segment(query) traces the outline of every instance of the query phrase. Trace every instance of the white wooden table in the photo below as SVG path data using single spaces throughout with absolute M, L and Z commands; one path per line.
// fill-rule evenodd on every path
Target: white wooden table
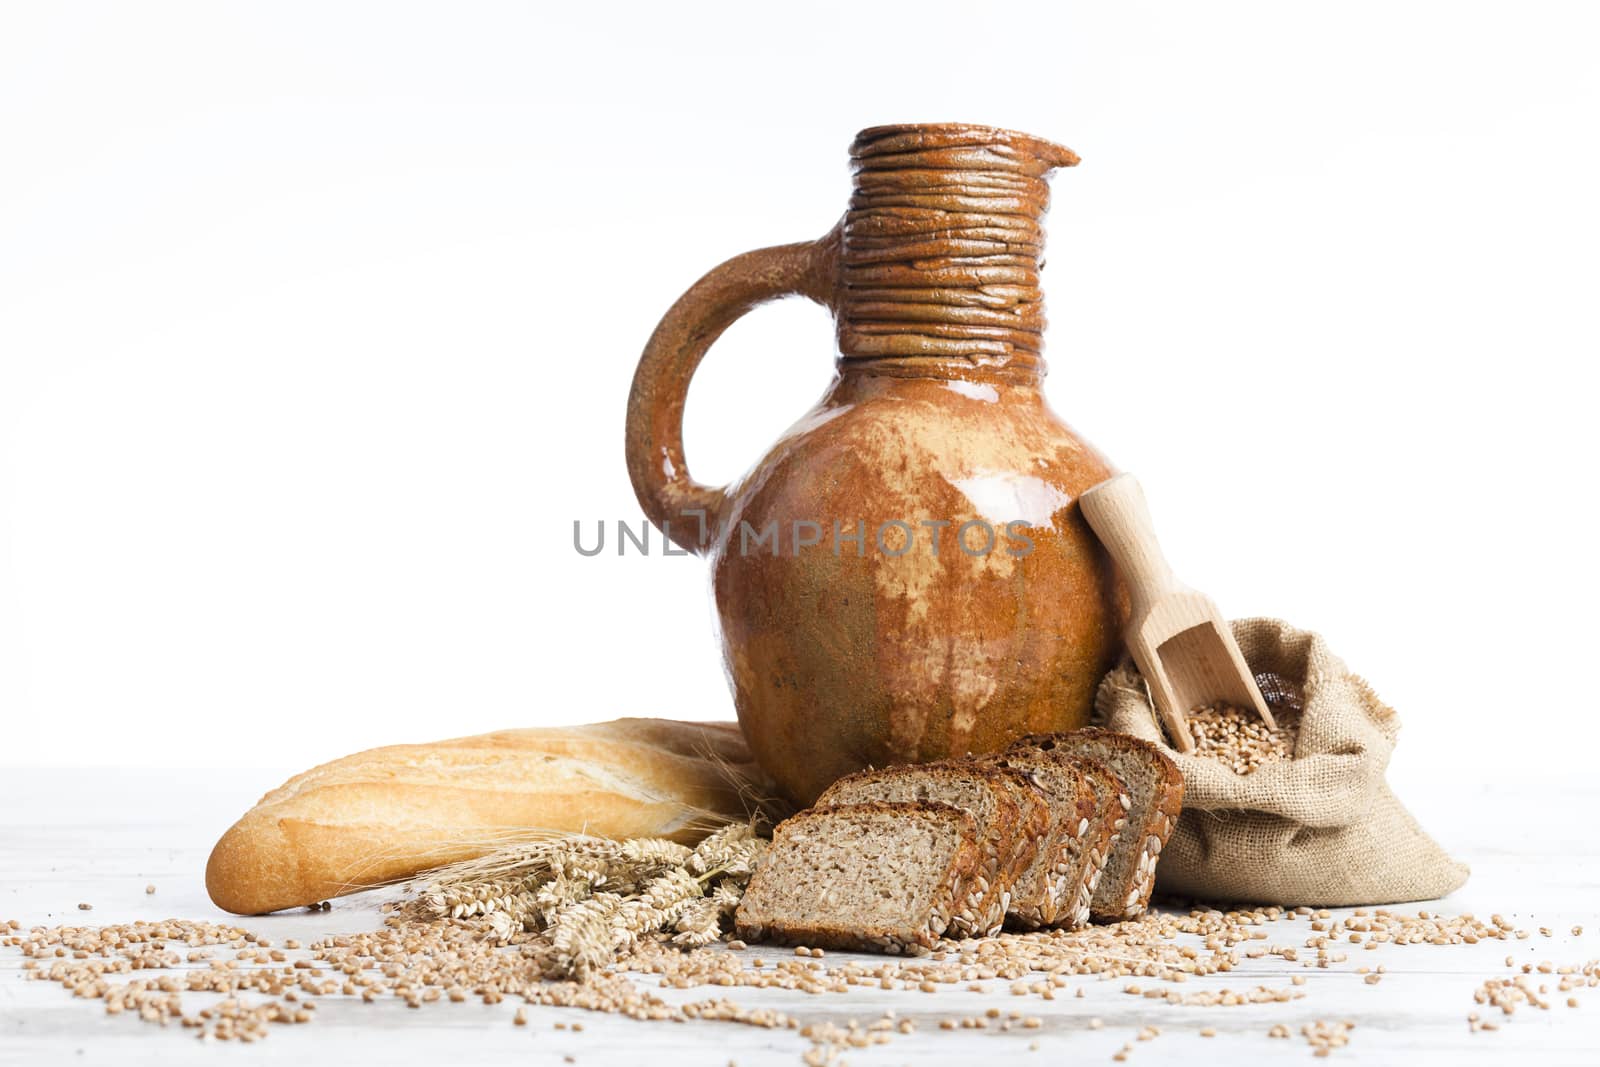
M 1305 997 L 1292 1003 L 1223 1008 L 1171 1005 L 1124 994 L 1124 980 L 1083 979 L 1086 996 L 1044 1001 L 942 988 L 934 995 L 861 989 L 815 996 L 774 990 L 687 990 L 674 1002 L 725 992 L 744 1007 L 775 1007 L 809 1022 L 871 1022 L 890 1007 L 920 1024 L 915 1032 L 843 1057 L 852 1064 L 1111 1062 L 1112 1055 L 1148 1024 L 1161 1028 L 1160 1038 L 1135 1044 L 1129 1064 L 1204 1060 L 1306 1062 L 1312 1055 L 1298 1028 L 1316 1019 L 1356 1021 L 1350 1043 L 1331 1058 L 1366 1064 L 1600 1064 L 1600 989 L 1579 992 L 1580 1008 L 1568 1009 L 1563 995 L 1547 1013 L 1523 1007 L 1496 1032 L 1470 1033 L 1466 1020 L 1479 982 L 1512 974 L 1503 958 L 1579 965 L 1600 955 L 1600 851 L 1585 817 L 1600 803 L 1600 782 L 1522 786 L 1463 786 L 1408 798 L 1422 822 L 1475 870 L 1465 890 L 1430 909 L 1447 913 L 1504 914 L 1520 926 L 1556 932 L 1519 942 L 1361 951 L 1329 971 L 1303 968 L 1274 957 L 1246 961 L 1230 974 L 1190 980 L 1181 991 L 1287 985 L 1291 975 L 1306 976 Z M 714 1022 L 646 1023 L 570 1009 L 530 1008 L 527 1027 L 511 1025 L 516 1004 L 441 1003 L 410 1011 L 395 1000 L 365 1004 L 326 996 L 313 1025 L 275 1028 L 269 1040 L 246 1045 L 196 1041 L 192 1032 L 106 1015 L 99 1001 L 76 999 L 54 983 L 24 980 L 19 951 L 0 948 L 0 1065 L 249 1063 L 425 1065 L 574 1063 L 580 1065 L 695 1064 L 799 1064 L 810 1043 L 796 1034 Z M 0 915 L 29 925 L 106 923 L 174 917 L 223 921 L 204 895 L 201 873 L 210 844 L 232 818 L 285 775 L 258 772 L 24 771 L 0 768 Z M 377 926 L 374 901 L 339 901 L 329 914 L 289 913 L 241 922 L 281 942 Z M 954 1015 L 979 1015 L 992 1006 L 1042 1017 L 1040 1030 L 940 1031 L 936 1021 Z M 1381 985 L 1365 985 L 1354 968 L 1381 964 L 1388 970 Z M 1291 1041 L 1267 1038 L 1277 1022 L 1295 1031 Z M 1271 938 L 1305 937 L 1304 922 Z M 583 1022 L 583 1032 L 553 1029 L 557 1022 Z

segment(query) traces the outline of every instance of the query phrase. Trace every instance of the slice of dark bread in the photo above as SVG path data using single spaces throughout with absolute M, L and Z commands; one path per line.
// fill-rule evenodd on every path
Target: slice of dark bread
M 1159 855 L 1177 822 L 1183 794 L 1183 778 L 1176 764 L 1153 744 L 1131 736 L 1099 728 L 1089 728 L 1067 733 L 1031 735 L 1020 740 L 1012 747 L 1062 751 L 1101 761 L 1123 781 L 1129 800 L 1126 825 L 1112 848 L 1091 903 L 1091 913 L 1097 921 L 1117 921 L 1136 918 L 1145 912 L 1154 883 Z
M 902 765 L 859 772 L 836 781 L 818 800 L 818 806 L 875 801 L 927 801 L 945 803 L 970 812 L 975 819 L 982 858 L 979 874 L 968 888 L 966 899 L 953 917 L 946 935 L 955 938 L 991 935 L 1001 928 L 1008 908 L 1013 884 L 1028 868 L 1050 825 L 1049 805 L 1043 793 L 1026 776 L 1017 771 L 972 759 L 915 765 Z
M 735 912 L 739 937 L 836 948 L 855 948 L 904 953 L 933 947 L 944 932 L 981 863 L 975 818 L 968 812 L 945 804 L 924 802 L 876 802 L 809 809 L 779 824 Z
M 992 936 L 1000 932 L 1010 907 L 1015 885 L 1024 877 L 1036 860 L 1047 837 L 1051 824 L 1051 813 L 1048 793 L 1029 775 L 1010 767 L 997 767 L 1002 773 L 1002 782 L 1019 806 L 1019 819 L 1013 842 L 1012 861 L 1004 871 L 1002 883 L 1003 891 L 997 910 L 990 912 L 981 928 L 975 932 L 982 936 Z M 976 765 L 978 761 L 970 757 L 958 765 Z
M 1016 749 L 983 758 L 1026 775 L 1047 795 L 1052 822 L 1031 865 L 1013 886 L 1006 922 L 1022 930 L 1047 926 L 1080 927 L 1088 922 L 1090 899 L 1109 851 L 1107 839 L 1123 812 L 1114 794 L 1109 797 L 1109 811 L 1106 798 L 1097 795 L 1095 771 L 1084 762 L 1058 753 L 1031 749 Z
M 1096 811 L 1087 835 L 1091 844 L 1087 851 L 1083 881 L 1079 881 L 1073 911 L 1073 919 L 1077 926 L 1087 925 L 1092 916 L 1093 899 L 1103 877 L 1108 860 L 1127 824 L 1127 814 L 1132 802 L 1127 786 L 1107 765 L 1096 759 L 1055 752 L 1055 756 L 1081 767 L 1088 776 L 1096 798 Z

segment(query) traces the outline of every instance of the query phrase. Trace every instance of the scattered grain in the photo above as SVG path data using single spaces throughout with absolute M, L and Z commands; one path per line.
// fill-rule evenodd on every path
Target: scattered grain
M 845 992 L 856 986 L 936 992 L 942 986 L 1051 998 L 1087 975 L 1120 982 L 1130 994 L 1170 1004 L 1206 1007 L 1290 1002 L 1305 995 L 1301 974 L 1284 987 L 1179 987 L 1185 979 L 1212 979 L 1262 956 L 1327 966 L 1346 959 L 1335 947 L 1357 932 L 1368 945 L 1398 946 L 1468 944 L 1517 936 L 1507 923 L 1383 909 L 1340 914 L 1271 908 L 1152 913 L 1138 920 L 1071 931 L 1036 931 L 944 944 L 921 958 L 818 959 L 819 949 L 768 960 L 674 942 L 670 930 L 641 935 L 579 981 L 542 978 L 551 944 L 544 930 L 495 922 L 504 906 L 481 906 L 472 914 L 420 917 L 414 903 L 392 910 L 381 930 L 319 938 L 306 947 L 287 939 L 281 949 L 241 928 L 174 921 L 113 926 L 37 928 L 22 934 L 16 922 L 0 924 L 0 942 L 23 950 L 26 974 L 104 1001 L 107 1014 L 128 1014 L 153 1022 L 170 1020 L 220 1040 L 256 1041 L 269 1035 L 271 1024 L 312 1021 L 311 997 L 394 998 L 414 1008 L 436 1002 L 520 1000 L 513 1023 L 539 1004 L 610 1012 L 648 1021 L 718 1020 L 769 1028 L 800 1029 L 796 1021 L 780 1012 L 743 1008 L 723 998 L 674 1005 L 646 991 L 646 981 L 677 990 L 710 985 L 816 993 Z M 910 1021 L 886 1016 L 867 1027 L 808 1027 L 809 1062 L 836 1065 L 842 1050 L 880 1044 L 911 1030 Z M 1478 1002 L 1510 1015 L 1519 1004 L 1548 1007 L 1552 994 L 1521 974 L 1480 988 Z M 1043 1029 L 1042 1017 L 991 1007 L 980 1017 L 940 1020 L 939 1029 Z M 1569 991 L 1600 983 L 1600 964 L 1539 969 L 1574 1007 Z M 1318 1056 L 1349 1042 L 1349 1025 L 1326 1022 L 1302 1030 Z M 1302 946 L 1272 942 L 1267 924 L 1308 917 L 1309 935 Z M 187 1014 L 178 999 L 182 993 L 221 993 L 222 1003 Z M 1148 1042 L 1160 1031 L 1148 1026 L 1137 1037 Z M 1288 1036 L 1287 1027 L 1275 1027 L 1270 1036 Z M 1381 966 L 1363 977 L 1376 983 Z M 1471 1019 L 1473 1029 L 1494 1029 Z
M 1349 1035 L 1355 1024 L 1349 1021 L 1330 1022 L 1320 1020 L 1304 1025 L 1301 1032 L 1311 1046 L 1314 1056 L 1327 1057 L 1333 1049 L 1343 1047 L 1349 1043 Z

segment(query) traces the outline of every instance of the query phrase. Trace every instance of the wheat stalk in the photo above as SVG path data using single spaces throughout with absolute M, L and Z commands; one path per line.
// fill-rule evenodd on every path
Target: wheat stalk
M 415 922 L 465 922 L 496 943 L 519 943 L 548 978 L 584 978 L 601 970 L 646 937 L 656 935 L 688 948 L 719 939 L 766 844 L 752 824 L 734 823 L 715 829 L 694 849 L 666 839 L 645 838 L 620 841 L 579 834 L 518 841 L 478 857 L 436 869 L 412 882 L 418 894 L 401 908 L 402 919 Z

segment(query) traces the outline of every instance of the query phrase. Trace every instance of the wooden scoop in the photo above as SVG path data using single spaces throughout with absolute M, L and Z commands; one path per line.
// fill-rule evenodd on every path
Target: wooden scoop
M 1277 726 L 1228 625 L 1210 598 L 1177 582 L 1160 550 L 1140 485 L 1130 474 L 1121 474 L 1081 494 L 1080 503 L 1085 517 L 1111 556 L 1130 589 L 1132 608 L 1124 639 L 1146 682 L 1175 747 L 1186 753 L 1194 747 L 1186 716 L 1189 710 L 1219 701 L 1240 709 L 1254 709 L 1269 727 Z

